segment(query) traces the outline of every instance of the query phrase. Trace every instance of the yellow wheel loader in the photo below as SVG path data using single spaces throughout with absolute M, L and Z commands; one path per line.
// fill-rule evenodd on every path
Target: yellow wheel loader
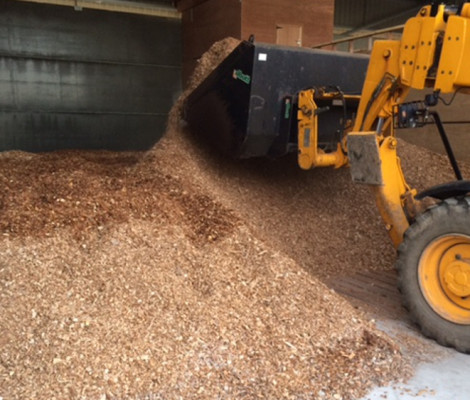
M 405 305 L 424 334 L 444 345 L 452 346 L 463 352 L 470 352 L 470 197 L 465 197 L 470 191 L 470 182 L 463 180 L 438 113 L 430 110 L 438 103 L 441 94 L 463 91 L 470 87 L 470 2 L 458 7 L 441 5 L 423 7 L 417 16 L 406 23 L 401 41 L 379 41 L 374 46 L 353 130 L 347 136 L 348 154 L 353 180 L 371 185 L 378 207 L 394 245 L 398 248 L 397 266 L 399 282 Z M 434 121 L 440 133 L 456 176 L 456 181 L 437 186 L 418 193 L 406 183 L 396 151 L 395 129 L 421 126 L 430 120 Z M 423 90 L 430 87 L 432 92 L 425 96 L 422 102 L 404 102 L 410 89 Z M 436 199 L 436 204 L 427 209 L 421 205 L 425 197 Z
M 470 196 L 470 182 L 463 179 L 438 113 L 433 108 L 441 99 L 441 94 L 470 92 L 470 2 L 460 6 L 432 5 L 423 7 L 416 16 L 406 23 L 401 41 L 376 41 L 370 58 L 325 51 L 292 49 L 275 46 L 244 42 L 188 97 L 185 107 L 185 118 L 194 130 L 205 136 L 220 149 L 236 157 L 277 156 L 293 151 L 298 152 L 298 165 L 304 169 L 329 166 L 337 167 L 350 166 L 353 181 L 370 186 L 387 230 L 398 252 L 397 261 L 398 279 L 405 306 L 424 334 L 447 346 L 451 346 L 462 352 L 470 353 Z M 441 136 L 456 177 L 455 181 L 436 186 L 419 193 L 406 182 L 397 153 L 396 129 L 415 128 L 434 122 Z M 422 101 L 404 102 L 411 89 L 423 91 Z

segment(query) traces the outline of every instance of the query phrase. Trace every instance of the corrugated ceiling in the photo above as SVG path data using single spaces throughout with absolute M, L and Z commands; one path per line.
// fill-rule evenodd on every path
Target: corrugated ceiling
M 408 18 L 415 15 L 425 3 L 421 0 L 335 0 L 335 27 L 347 27 L 353 29 L 378 29 L 400 24 L 404 23 Z

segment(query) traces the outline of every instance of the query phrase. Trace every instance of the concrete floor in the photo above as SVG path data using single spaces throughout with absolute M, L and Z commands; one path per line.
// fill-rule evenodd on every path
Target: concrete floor
M 334 279 L 326 283 L 358 308 L 365 312 L 370 318 L 375 320 L 378 328 L 394 338 L 404 356 L 408 358 L 414 370 L 414 375 L 406 382 L 393 384 L 389 386 L 375 388 L 359 400 L 470 400 L 470 355 L 461 354 L 452 349 L 443 347 L 421 335 L 417 328 L 412 322 L 408 314 L 401 305 L 401 297 L 396 287 L 396 272 L 392 270 L 387 272 L 381 271 L 362 272 L 354 275 Z
M 398 327 L 402 334 L 412 336 L 419 341 L 426 341 L 432 352 L 429 356 L 430 360 L 424 361 L 423 355 L 411 356 L 415 361 L 414 375 L 408 382 L 395 384 L 385 387 L 375 388 L 361 400 L 470 400 L 470 355 L 462 354 L 450 349 L 443 348 L 435 343 L 420 337 L 413 328 L 400 321 L 392 320 L 377 321 L 378 327 L 393 336 L 393 331 Z

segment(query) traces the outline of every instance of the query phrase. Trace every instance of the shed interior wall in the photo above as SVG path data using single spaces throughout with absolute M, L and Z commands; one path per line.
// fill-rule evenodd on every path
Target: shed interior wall
M 184 9 L 182 14 L 183 60 L 183 78 L 185 83 L 196 66 L 198 60 L 204 52 L 206 52 L 212 44 L 227 37 L 241 38 L 241 2 L 238 0 L 209 0 L 201 3 L 199 1 L 195 6 Z
M 310 47 L 319 43 L 331 41 L 333 37 L 334 0 L 318 0 L 304 1 L 278 0 L 246 0 L 242 2 L 242 27 L 241 38 L 246 39 L 253 33 L 257 41 L 269 43 L 276 43 L 277 31 L 280 25 L 298 25 L 302 27 L 302 47 Z
M 313 0 L 309 1 L 275 0 L 183 0 L 177 3 L 182 13 L 183 39 L 183 80 L 187 82 L 199 59 L 206 50 L 215 42 L 224 38 L 229 37 L 246 40 L 253 34 L 257 42 L 276 43 L 279 38 L 278 29 L 285 27 L 296 27 L 301 34 L 301 43 L 305 48 L 320 43 L 333 40 L 334 0 Z
M 168 112 L 181 89 L 180 20 L 151 17 L 92 10 L 76 11 L 72 8 L 23 2 L 1 0 L 0 5 L 0 92 L 4 94 L 0 99 L 0 150 L 48 151 L 64 148 L 95 148 L 119 150 L 139 150 L 151 147 L 165 131 Z

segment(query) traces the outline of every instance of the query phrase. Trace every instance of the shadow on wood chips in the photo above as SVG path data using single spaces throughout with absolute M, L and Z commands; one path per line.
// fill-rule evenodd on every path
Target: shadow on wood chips
M 54 153 L 35 155 L 17 152 L 5 154 L 0 158 L 1 181 L 0 206 L 1 213 L 0 228 L 4 236 L 48 237 L 59 229 L 67 227 L 76 239 L 85 239 L 90 232 L 111 223 L 121 223 L 133 218 L 142 220 L 169 219 L 184 215 L 183 223 L 187 226 L 187 233 L 194 241 L 215 240 L 233 230 L 237 220 L 233 214 L 219 205 L 216 201 L 203 194 L 188 192 L 178 179 L 159 170 L 157 165 L 142 161 L 143 154 L 135 153 L 128 154 L 105 152 L 91 152 L 63 151 Z

